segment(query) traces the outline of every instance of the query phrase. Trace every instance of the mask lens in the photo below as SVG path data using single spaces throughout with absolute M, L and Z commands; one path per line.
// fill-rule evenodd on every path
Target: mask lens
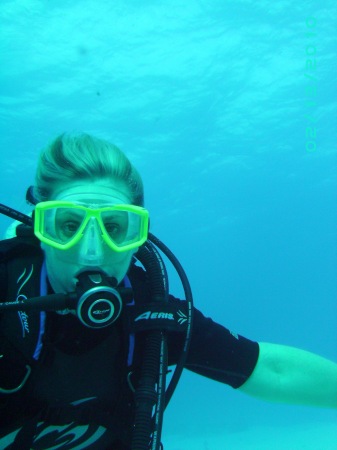
M 138 242 L 142 239 L 142 225 L 141 216 L 135 212 L 127 211 L 102 211 L 101 217 L 106 234 L 113 244 L 119 248 Z
M 72 208 L 55 207 L 44 210 L 44 215 L 43 226 L 41 233 L 47 238 L 58 244 L 64 245 L 69 243 L 77 237 L 81 230 L 86 214 L 84 210 Z

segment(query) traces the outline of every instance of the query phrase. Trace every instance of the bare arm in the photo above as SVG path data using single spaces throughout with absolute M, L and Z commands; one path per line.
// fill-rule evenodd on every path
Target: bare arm
M 260 343 L 260 355 L 256 366 L 251 376 L 239 389 L 245 393 L 265 400 L 285 403 L 337 408 L 337 364 L 322 357 L 306 351 L 291 347 L 267 343 Z

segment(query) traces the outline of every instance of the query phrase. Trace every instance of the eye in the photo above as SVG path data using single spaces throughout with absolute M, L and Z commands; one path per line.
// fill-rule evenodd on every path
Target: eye
M 55 223 L 56 233 L 59 239 L 66 241 L 72 238 L 76 234 L 84 220 L 84 214 L 82 211 L 78 211 L 67 208 L 59 208 L 56 212 Z
M 74 235 L 79 228 L 80 224 L 80 222 L 72 221 L 65 221 L 67 222 L 63 222 L 60 227 L 60 233 L 65 236 L 68 237 L 70 237 Z
M 113 237 L 119 234 L 121 230 L 121 226 L 119 224 L 115 223 L 105 223 L 105 228 L 108 234 L 112 237 Z
M 124 228 L 126 227 L 121 224 L 114 222 L 109 222 L 104 224 L 105 228 L 107 232 L 111 238 L 113 240 L 117 243 L 121 243 L 124 239 L 126 234 L 126 229 Z
M 114 242 L 118 244 L 123 242 L 126 236 L 128 228 L 128 217 L 127 212 L 121 211 L 119 212 L 106 212 L 102 214 L 102 220 L 106 231 L 110 237 Z

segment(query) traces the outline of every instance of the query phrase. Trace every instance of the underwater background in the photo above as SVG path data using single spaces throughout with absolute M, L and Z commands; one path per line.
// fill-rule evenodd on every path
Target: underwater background
M 337 100 L 336 77 L 336 29 L 337 7 L 334 0 L 295 2 L 289 1 L 161 0 L 0 0 L 1 120 L 0 147 L 0 202 L 26 213 L 31 210 L 25 201 L 26 188 L 33 183 L 38 153 L 57 135 L 65 131 L 84 131 L 113 142 L 125 152 L 143 176 L 147 206 L 151 215 L 151 231 L 168 245 L 184 266 L 191 283 L 196 307 L 221 324 L 251 339 L 296 346 L 337 361 L 336 204 L 337 181 L 336 162 Z M 336 411 L 266 403 L 246 396 L 224 385 L 185 371 L 164 417 L 163 439 L 165 450 L 280 449 L 337 449 Z M 0 233 L 2 238 L 12 219 L 0 216 Z M 171 293 L 182 296 L 181 287 L 173 275 Z

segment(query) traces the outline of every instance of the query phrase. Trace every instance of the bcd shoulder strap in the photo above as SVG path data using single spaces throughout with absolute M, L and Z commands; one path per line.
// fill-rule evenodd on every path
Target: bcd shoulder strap
M 20 383 L 26 375 L 29 366 L 34 364 L 34 354 L 40 334 L 40 312 L 28 312 L 21 311 L 15 312 L 10 311 L 1 314 L 0 319 L 0 365 L 0 393 L 10 393 L 18 387 L 18 379 Z M 40 275 L 43 258 L 41 250 L 35 238 L 30 236 L 21 236 L 0 242 L 0 302 L 20 300 L 39 295 Z

